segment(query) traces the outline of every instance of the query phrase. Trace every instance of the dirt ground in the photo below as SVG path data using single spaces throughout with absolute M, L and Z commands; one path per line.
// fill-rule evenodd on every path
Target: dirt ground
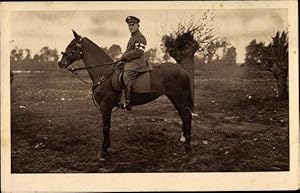
M 272 74 L 263 72 L 247 73 L 243 70 L 239 69 L 235 71 L 215 72 L 197 71 L 195 78 L 195 109 L 199 116 L 193 119 L 192 127 L 192 149 L 188 153 L 179 141 L 181 134 L 181 121 L 175 109 L 165 96 L 143 106 L 134 107 L 131 112 L 120 110 L 113 113 L 112 121 L 110 154 L 105 162 L 99 162 L 96 156 L 101 148 L 102 140 L 101 115 L 92 102 L 89 85 L 84 84 L 65 71 L 23 74 L 16 74 L 11 90 L 12 100 L 11 107 L 12 173 L 34 173 L 47 172 L 54 173 L 142 172 L 217 172 L 274 171 L 289 171 L 288 101 L 281 101 L 276 98 L 276 84 Z

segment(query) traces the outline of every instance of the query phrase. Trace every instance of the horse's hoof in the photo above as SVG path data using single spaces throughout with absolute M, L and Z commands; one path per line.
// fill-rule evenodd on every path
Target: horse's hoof
M 181 136 L 180 141 L 180 142 L 185 143 L 186 142 L 186 138 L 183 136 Z
M 180 139 L 180 142 L 185 143 L 186 141 L 186 139 L 183 133 L 183 131 Z
M 101 161 L 102 163 L 102 161 L 106 161 L 106 158 L 105 158 L 108 154 L 108 152 L 102 152 L 97 155 L 97 156 L 100 162 Z
M 192 117 L 199 117 L 199 115 L 195 113 L 191 112 L 193 113 L 191 113 Z

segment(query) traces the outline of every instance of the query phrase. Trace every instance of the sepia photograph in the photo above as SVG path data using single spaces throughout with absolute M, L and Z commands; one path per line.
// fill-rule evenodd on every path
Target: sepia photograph
M 29 2 L 1 3 L 1 188 L 4 192 L 57 191 L 181 191 L 220 190 L 297 189 L 299 178 L 299 131 L 298 36 L 297 1 L 153 1 L 131 1 L 127 2 Z

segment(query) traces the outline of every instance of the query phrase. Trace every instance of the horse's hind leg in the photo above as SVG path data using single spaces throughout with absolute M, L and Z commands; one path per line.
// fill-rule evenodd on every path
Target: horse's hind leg
M 183 135 L 180 141 L 185 142 L 186 147 L 188 147 L 190 146 L 191 138 L 191 129 L 192 115 L 189 108 L 188 109 L 188 104 L 185 100 L 180 97 L 178 97 L 168 96 L 168 97 L 171 101 L 175 107 L 179 114 L 182 120 L 182 129 Z

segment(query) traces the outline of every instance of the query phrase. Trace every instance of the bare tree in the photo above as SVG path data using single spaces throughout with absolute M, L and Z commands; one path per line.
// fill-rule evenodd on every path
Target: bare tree
M 176 60 L 177 63 L 179 64 L 189 73 L 192 84 L 193 97 L 194 99 L 194 56 L 196 52 L 206 52 L 208 48 L 211 44 L 217 40 L 214 34 L 213 19 L 214 21 L 215 15 L 210 10 L 206 10 L 202 15 L 196 14 L 191 15 L 190 19 L 185 22 L 183 21 L 179 22 L 177 29 L 176 29 L 168 35 L 164 35 L 162 39 L 162 45 L 167 53 Z

